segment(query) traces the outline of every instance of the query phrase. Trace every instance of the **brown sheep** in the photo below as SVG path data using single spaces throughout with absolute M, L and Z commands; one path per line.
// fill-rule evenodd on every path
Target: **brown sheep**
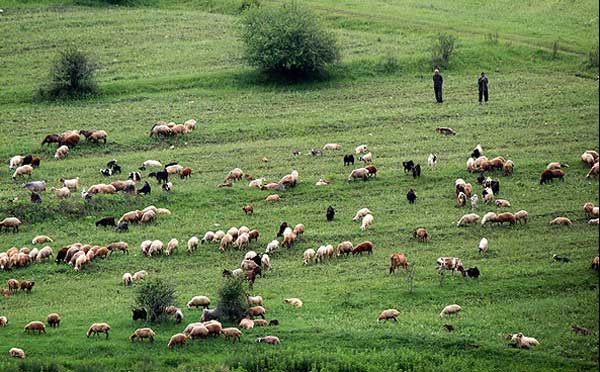
M 413 231 L 413 238 L 419 239 L 417 240 L 420 242 L 427 242 L 428 238 L 428 233 L 426 229 L 422 228 L 418 228 Z
M 514 166 L 514 163 L 511 161 L 513 160 L 509 160 L 503 165 L 504 176 L 508 176 L 512 175 Z
M 343 255 L 347 256 L 352 253 L 353 248 L 353 244 L 349 241 L 345 241 L 337 245 L 336 252 L 336 256 L 339 257 Z
M 223 328 L 222 332 L 226 340 L 230 338 L 234 341 L 233 342 L 234 344 L 237 340 L 239 343 L 242 333 L 239 329 L 232 327 L 228 328 Z
M 402 253 L 393 253 L 390 257 L 390 262 L 389 273 L 391 274 L 395 272 L 398 267 L 402 267 L 407 271 L 408 271 L 409 265 L 406 255 Z
M 565 174 L 562 170 L 558 169 L 554 169 L 556 170 L 545 170 L 541 175 L 540 180 L 540 184 L 544 184 L 551 181 L 555 178 L 559 178 L 562 182 L 564 179 Z
M 249 308 L 247 312 L 248 316 L 253 318 L 259 316 L 263 319 L 265 319 L 265 317 L 266 311 L 264 307 L 260 306 L 256 306 Z
M 249 330 L 253 328 L 254 326 L 254 320 L 246 318 L 244 318 L 240 321 L 239 325 L 241 328 Z
M 106 247 L 111 253 L 114 251 L 121 251 L 128 254 L 128 243 L 127 243 L 123 241 L 118 241 L 120 242 L 115 242 L 111 243 Z
M 244 212 L 246 214 L 253 214 L 253 206 L 250 204 L 247 205 L 241 208 Z
M 14 232 L 19 232 L 19 227 L 22 223 L 18 218 L 14 217 L 7 217 L 9 218 L 4 218 L 0 223 L 0 231 L 2 231 L 3 227 L 7 232 L 10 227 Z
M 571 220 L 565 217 L 558 217 L 554 219 L 548 224 L 553 225 L 560 225 L 571 226 L 572 224 Z
M 9 279 L 7 283 L 8 283 L 8 288 L 11 292 L 15 292 L 19 290 L 20 286 L 20 284 L 18 280 L 14 279 Z
M 205 326 L 208 330 L 209 331 L 209 335 L 214 336 L 219 336 L 222 332 L 222 326 L 220 322 L 214 321 L 210 321 L 205 324 Z
M 365 241 L 356 245 L 352 251 L 352 255 L 355 256 L 360 255 L 364 252 L 366 252 L 371 255 L 373 253 L 373 249 L 374 247 L 373 243 L 369 241 Z
M 274 195 L 270 195 L 266 197 L 265 201 L 268 202 L 279 202 L 281 200 L 279 195 L 275 194 Z
M 387 309 L 389 310 L 385 310 L 378 316 L 378 321 L 386 321 L 390 319 L 396 321 L 397 323 L 397 317 L 398 317 L 400 313 L 398 310 L 394 309 Z
M 490 219 L 491 223 L 492 222 L 503 224 L 505 222 L 509 222 L 511 226 L 512 225 L 516 224 L 517 220 L 515 215 L 514 214 L 509 212 L 505 212 L 498 215 Z
M 30 293 L 35 283 L 32 281 L 23 281 L 20 283 L 20 287 L 21 291 L 26 291 L 29 293 Z
M 47 320 L 48 326 L 53 328 L 61 326 L 60 325 L 60 317 L 58 313 L 51 313 L 47 316 Z
M 145 338 L 149 339 L 150 343 L 154 343 L 155 332 L 150 328 L 138 328 L 129 338 L 130 342 L 134 342 L 137 338 L 141 343 Z
M 101 333 L 103 333 L 106 335 L 106 339 L 110 338 L 109 337 L 109 332 L 111 328 L 107 323 L 93 323 L 90 327 L 86 333 L 87 338 L 89 338 L 91 334 L 97 335 Z
M 269 322 L 267 320 L 263 319 L 257 319 L 255 320 L 254 321 L 254 326 L 257 327 L 265 327 L 269 325 Z
M 42 322 L 38 321 L 33 321 L 29 323 L 24 327 L 24 332 L 28 332 L 27 333 L 31 332 L 35 333 L 35 331 L 38 331 L 38 334 L 45 333 L 45 326 Z
M 185 334 L 181 333 L 179 333 L 172 336 L 168 344 L 168 348 L 171 349 L 176 346 L 184 346 L 186 342 L 187 338 Z

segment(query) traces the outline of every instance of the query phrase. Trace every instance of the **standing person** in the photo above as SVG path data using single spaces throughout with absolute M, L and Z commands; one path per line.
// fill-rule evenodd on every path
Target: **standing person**
M 484 98 L 487 105 L 488 101 L 488 79 L 484 72 L 482 72 L 481 75 L 478 80 L 479 94 L 479 104 L 482 104 L 482 98 Z
M 439 69 L 435 68 L 433 78 L 434 86 L 434 90 L 437 103 L 441 103 L 443 102 L 442 93 L 443 77 L 440 73 Z

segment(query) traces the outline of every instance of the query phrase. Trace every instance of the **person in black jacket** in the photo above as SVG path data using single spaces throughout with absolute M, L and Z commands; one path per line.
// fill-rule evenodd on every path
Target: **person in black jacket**
M 488 95 L 488 79 L 484 72 L 482 72 L 481 75 L 478 80 L 479 96 L 479 104 L 482 104 L 482 99 L 484 98 L 485 99 L 485 103 L 487 104 L 489 96 Z
M 433 77 L 434 87 L 435 96 L 438 103 L 442 103 L 443 102 L 442 93 L 443 77 L 440 73 L 439 69 L 435 69 Z

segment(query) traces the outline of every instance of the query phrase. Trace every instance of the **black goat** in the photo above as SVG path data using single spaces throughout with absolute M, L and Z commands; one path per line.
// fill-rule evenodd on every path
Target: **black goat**
M 463 275 L 464 277 L 477 278 L 480 276 L 480 272 L 478 268 L 476 267 L 472 268 L 470 268 L 468 269 L 463 271 Z
M 405 173 L 410 172 L 413 168 L 415 165 L 413 161 L 411 160 L 407 161 L 402 162 L 404 170 Z
M 344 155 L 344 165 L 354 165 L 354 160 L 355 162 L 354 156 L 351 154 L 347 155 Z
M 281 237 L 283 234 L 283 233 L 288 226 L 287 222 L 283 222 L 280 226 L 279 231 L 277 234 L 277 237 Z
M 167 183 L 168 181 L 169 175 L 167 171 L 166 170 L 162 170 L 162 171 L 155 172 L 151 172 L 148 176 L 149 177 L 155 177 L 158 183 Z
M 417 198 L 416 194 L 413 189 L 410 189 L 407 194 L 406 197 L 410 204 L 414 204 Z
M 421 173 L 421 166 L 418 164 L 416 164 L 412 169 L 413 178 L 415 178 L 420 177 Z
M 141 179 L 141 174 L 138 172 L 130 172 L 128 175 L 128 179 L 133 180 L 135 182 L 140 181 Z
M 327 221 L 331 221 L 333 220 L 335 215 L 335 211 L 333 207 L 331 206 L 330 205 L 327 209 L 326 214 Z
M 137 194 L 142 194 L 146 195 L 151 193 L 151 189 L 150 185 L 146 180 L 142 188 L 138 189 Z
M 128 230 L 128 223 L 126 222 L 121 222 L 115 227 L 115 231 L 118 232 L 127 232 Z
M 139 309 L 132 309 L 133 315 L 133 317 L 132 317 L 134 321 L 139 320 L 144 320 L 144 322 L 147 318 L 147 311 L 143 308 Z
M 113 226 L 114 227 L 116 226 L 114 217 L 105 217 L 95 222 L 96 227 L 102 226 L 103 227 Z

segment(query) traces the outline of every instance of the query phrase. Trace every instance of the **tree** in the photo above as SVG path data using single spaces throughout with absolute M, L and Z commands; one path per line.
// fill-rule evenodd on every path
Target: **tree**
M 92 95 L 98 93 L 98 88 L 95 79 L 95 73 L 99 66 L 94 62 L 83 52 L 74 48 L 68 48 L 60 53 L 59 57 L 52 69 L 50 75 L 50 82 L 45 86 L 40 87 L 38 94 L 40 98 L 49 99 L 77 98 Z
M 151 322 L 157 323 L 161 321 L 164 315 L 165 308 L 174 304 L 175 296 L 175 289 L 173 285 L 161 279 L 150 279 L 143 282 L 141 286 L 137 288 L 136 299 L 136 307 L 146 309 Z

